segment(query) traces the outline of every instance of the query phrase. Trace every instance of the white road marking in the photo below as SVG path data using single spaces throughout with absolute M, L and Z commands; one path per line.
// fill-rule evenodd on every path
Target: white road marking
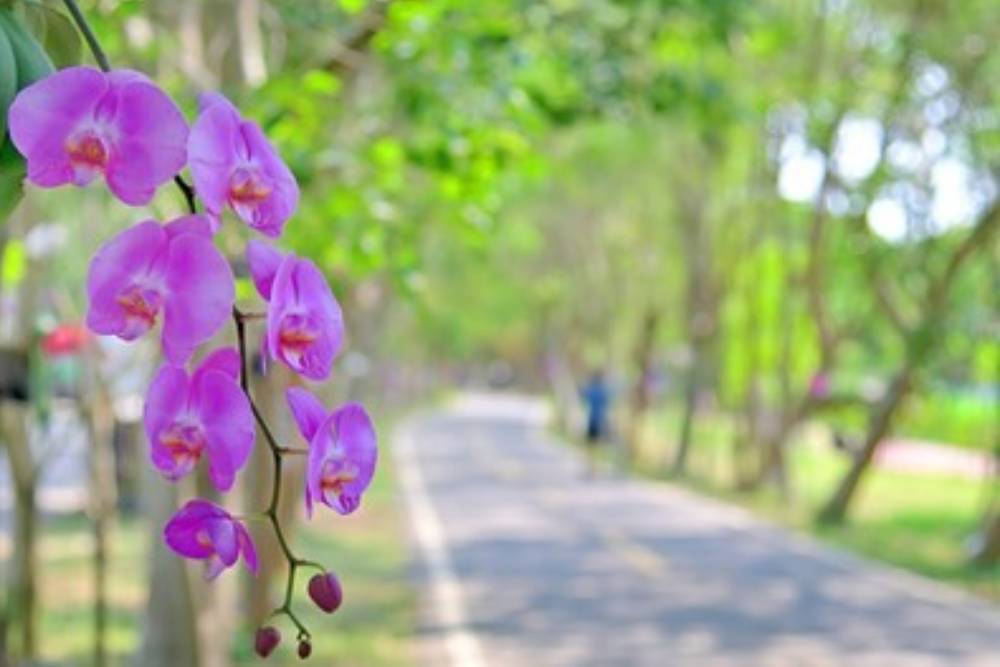
M 399 476 L 415 537 L 429 572 L 432 597 L 437 620 L 442 629 L 444 648 L 453 667 L 487 667 L 480 642 L 468 627 L 467 615 L 459 582 L 455 573 L 440 520 L 434 508 L 415 455 L 413 438 L 408 428 L 404 427 L 396 438 L 394 452 Z

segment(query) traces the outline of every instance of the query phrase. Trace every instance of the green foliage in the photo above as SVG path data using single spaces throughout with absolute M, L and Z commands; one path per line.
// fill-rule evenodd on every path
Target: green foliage
M 953 444 L 986 451 L 996 449 L 1000 436 L 996 397 L 988 395 L 964 395 L 937 390 L 925 392 L 913 398 L 908 404 L 899 421 L 898 430 L 903 435 Z

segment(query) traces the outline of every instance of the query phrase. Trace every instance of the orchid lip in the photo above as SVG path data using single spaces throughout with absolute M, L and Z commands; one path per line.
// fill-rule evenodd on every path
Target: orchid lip
M 338 496 L 343 493 L 345 485 L 353 481 L 358 477 L 359 473 L 357 466 L 350 464 L 338 469 L 336 462 L 330 461 L 326 465 L 322 476 L 320 480 L 320 486 L 324 496 L 329 492 Z
M 115 300 L 125 314 L 126 324 L 121 336 L 128 340 L 136 338 L 152 327 L 155 323 L 163 301 L 163 294 L 156 288 L 133 284 L 118 294 Z
M 251 167 L 240 167 L 234 171 L 230 181 L 229 197 L 232 202 L 237 203 L 251 204 L 258 203 L 266 199 L 272 191 L 271 186 L 263 179 L 258 171 Z
M 176 423 L 160 435 L 160 442 L 176 465 L 178 471 L 183 474 L 192 468 L 200 459 L 205 447 L 205 437 L 201 428 L 195 425 Z
M 110 146 L 100 132 L 90 127 L 77 132 L 66 139 L 64 146 L 71 166 L 73 170 L 73 182 L 83 187 L 93 180 L 96 176 L 105 172 L 110 159 Z
M 67 138 L 65 148 L 71 162 L 74 166 L 79 166 L 93 169 L 102 170 L 106 167 L 109 157 L 109 151 L 105 141 L 95 130 L 85 130 Z
M 318 333 L 304 326 L 285 326 L 280 329 L 278 340 L 281 356 L 287 361 L 295 365 L 300 364 L 306 351 L 318 338 Z

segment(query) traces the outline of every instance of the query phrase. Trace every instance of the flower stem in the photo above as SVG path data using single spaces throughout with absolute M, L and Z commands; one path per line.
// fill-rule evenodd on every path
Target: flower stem
M 77 27 L 87 43 L 89 48 L 101 70 L 108 73 L 111 69 L 111 65 L 92 30 L 75 1 L 76 0 L 63 0 Z
M 309 638 L 309 632 L 294 613 L 291 608 L 296 572 L 300 566 L 314 567 L 321 571 L 324 569 L 320 564 L 297 557 L 290 548 L 278 517 L 278 505 L 280 500 L 282 481 L 283 455 L 291 453 L 301 453 L 306 450 L 283 447 L 278 444 L 252 397 L 249 386 L 248 358 L 246 340 L 246 315 L 234 306 L 233 317 L 235 323 L 241 364 L 240 379 L 241 388 L 247 397 L 256 421 L 272 455 L 274 473 L 270 502 L 264 514 L 269 521 L 289 567 L 283 604 L 273 611 L 272 615 L 286 615 L 296 626 L 299 632 L 299 638 Z

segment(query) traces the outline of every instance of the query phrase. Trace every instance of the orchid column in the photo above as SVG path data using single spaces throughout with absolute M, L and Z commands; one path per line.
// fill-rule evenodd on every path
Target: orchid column
M 373 424 L 363 407 L 353 403 L 331 411 L 306 389 L 288 389 L 289 409 L 308 448 L 279 444 L 254 403 L 249 383 L 246 326 L 264 323 L 264 355 L 287 366 L 307 381 L 326 381 L 343 341 L 343 314 L 321 271 L 311 261 L 272 247 L 298 206 L 299 189 L 293 175 L 260 128 L 217 92 L 200 96 L 198 117 L 190 129 L 176 104 L 144 74 L 129 70 L 113 70 L 74 1 L 64 0 L 102 68 L 72 67 L 55 73 L 20 91 L 8 113 L 11 140 L 27 161 L 27 181 L 39 187 L 82 186 L 102 179 L 114 196 L 129 207 L 149 204 L 159 187 L 172 179 L 184 194 L 190 213 L 171 221 L 144 220 L 110 238 L 92 258 L 87 276 L 87 326 L 96 333 L 133 341 L 158 328 L 164 359 L 148 390 L 143 416 L 151 464 L 169 483 L 178 481 L 203 464 L 219 493 L 229 492 L 249 459 L 258 428 L 272 455 L 274 471 L 271 497 L 262 500 L 259 518 L 269 523 L 289 567 L 281 604 L 270 614 L 275 621 L 283 616 L 295 628 L 300 658 L 311 654 L 310 633 L 293 610 L 292 600 L 299 568 L 314 570 L 306 591 L 319 608 L 329 613 L 341 606 L 342 592 L 338 578 L 318 563 L 296 555 L 286 538 L 278 514 L 283 456 L 302 453 L 308 456 L 304 504 L 310 517 L 317 502 L 345 515 L 356 510 L 375 470 L 378 449 Z M 166 545 L 183 557 L 204 562 L 206 579 L 213 579 L 241 560 L 253 574 L 258 566 L 256 550 L 243 521 L 208 500 L 194 498 L 185 503 L 162 529 Z M 263 318 L 236 309 L 233 272 L 213 241 L 218 230 L 231 216 L 268 240 L 250 240 L 246 254 L 254 284 L 268 307 Z M 280 630 L 269 622 L 258 630 L 254 650 L 266 657 L 280 643 Z M 237 348 L 202 349 L 231 319 L 236 330 Z M 193 185 L 180 175 L 189 166 Z

